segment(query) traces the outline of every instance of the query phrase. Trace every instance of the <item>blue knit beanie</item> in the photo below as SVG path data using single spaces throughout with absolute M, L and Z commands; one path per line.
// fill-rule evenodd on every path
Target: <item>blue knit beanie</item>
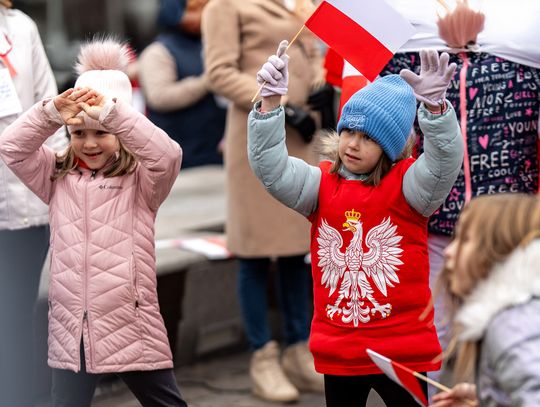
M 338 135 L 343 128 L 364 132 L 377 142 L 391 160 L 395 161 L 404 148 L 412 127 L 416 113 L 416 100 L 411 87 L 398 75 L 388 75 L 377 80 L 358 91 L 351 97 L 343 107 L 341 116 L 337 126 Z

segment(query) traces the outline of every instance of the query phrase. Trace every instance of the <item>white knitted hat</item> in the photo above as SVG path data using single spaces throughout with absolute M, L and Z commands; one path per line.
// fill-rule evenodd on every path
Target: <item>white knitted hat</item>
M 130 104 L 132 103 L 132 87 L 129 79 L 126 73 L 129 62 L 129 51 L 127 47 L 113 39 L 109 38 L 104 38 L 100 39 L 96 39 L 82 46 L 80 51 L 75 69 L 79 76 L 75 83 L 74 87 L 88 87 L 99 92 L 108 98 L 115 98 Z M 84 127 L 89 128 L 101 129 L 97 121 L 91 119 L 84 113 L 85 126 L 69 126 L 69 131 Z

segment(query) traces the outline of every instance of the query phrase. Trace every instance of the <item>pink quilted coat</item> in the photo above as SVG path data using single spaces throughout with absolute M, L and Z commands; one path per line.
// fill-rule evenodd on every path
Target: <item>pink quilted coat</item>
M 61 126 L 61 119 L 53 103 L 45 101 L 35 105 L 6 129 L 0 137 L 0 156 L 17 176 L 49 206 L 51 234 L 51 261 L 49 283 L 49 314 L 48 363 L 50 367 L 80 371 L 80 344 L 83 339 L 87 372 L 96 373 L 163 369 L 173 367 L 171 352 L 164 323 L 159 311 L 156 287 L 154 235 L 154 221 L 158 208 L 169 193 L 179 171 L 181 160 L 180 146 L 142 115 L 126 104 L 110 102 L 104 108 L 100 120 L 102 125 L 121 140 L 126 147 L 139 158 L 135 172 L 121 177 L 103 178 L 99 171 L 95 174 L 88 170 L 75 170 L 62 179 L 53 182 L 50 178 L 55 166 L 55 155 L 43 142 Z

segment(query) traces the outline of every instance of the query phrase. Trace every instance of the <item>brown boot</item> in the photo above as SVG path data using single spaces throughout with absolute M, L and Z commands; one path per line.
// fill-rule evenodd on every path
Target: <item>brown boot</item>
M 290 346 L 285 349 L 282 360 L 282 366 L 285 373 L 294 385 L 300 390 L 324 393 L 324 376 L 315 371 L 313 357 L 308 347 L 307 342 L 300 342 Z
M 274 341 L 270 341 L 260 349 L 254 352 L 250 364 L 250 374 L 252 381 L 252 390 L 255 395 L 266 400 L 280 402 L 291 402 L 299 400 L 299 392 L 287 378 L 283 371 L 279 362 L 279 349 L 278 344 Z

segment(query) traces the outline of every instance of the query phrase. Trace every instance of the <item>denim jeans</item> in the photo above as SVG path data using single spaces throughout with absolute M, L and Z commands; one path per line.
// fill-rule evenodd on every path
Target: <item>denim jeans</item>
M 287 345 L 291 345 L 309 338 L 309 314 L 308 310 L 309 304 L 310 277 L 308 268 L 304 261 L 304 255 L 299 256 L 281 257 L 277 259 L 277 275 L 276 290 L 283 321 L 284 338 Z M 238 284 L 239 296 L 247 339 L 252 349 L 256 350 L 264 346 L 271 338 L 268 316 L 268 281 L 271 262 L 269 258 L 240 258 L 239 263 L 239 271 Z

